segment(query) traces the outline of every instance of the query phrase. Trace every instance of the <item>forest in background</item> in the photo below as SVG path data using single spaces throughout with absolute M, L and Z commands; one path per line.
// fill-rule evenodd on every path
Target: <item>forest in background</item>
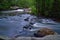
M 0 10 L 10 10 L 10 7 L 13 6 L 17 6 L 21 8 L 31 8 L 32 12 L 31 14 L 33 14 L 37 16 L 41 16 L 49 18 L 52 18 L 60 20 L 60 0 L 0 0 Z

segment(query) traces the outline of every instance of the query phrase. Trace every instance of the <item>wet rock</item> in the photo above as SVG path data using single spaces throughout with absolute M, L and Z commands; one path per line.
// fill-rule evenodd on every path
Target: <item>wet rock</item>
M 28 29 L 30 27 L 24 26 L 23 29 Z
M 24 25 L 23 30 L 26 29 L 30 29 L 34 26 L 28 25 L 26 26 L 25 27 Z
M 29 21 L 29 17 L 23 20 L 28 21 Z
M 0 40 L 5 40 L 1 38 L 0 38 Z
M 50 29 L 47 28 L 43 28 L 39 30 L 35 33 L 34 34 L 35 37 L 43 37 L 49 35 L 56 35 L 57 33 Z
M 12 39 L 6 36 L 0 35 L 0 40 L 3 40 Z

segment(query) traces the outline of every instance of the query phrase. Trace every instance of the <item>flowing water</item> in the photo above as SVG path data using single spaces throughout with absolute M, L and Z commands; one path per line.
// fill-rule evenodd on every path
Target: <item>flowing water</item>
M 48 28 L 52 29 L 59 34 L 60 34 L 60 30 L 59 32 L 60 28 L 60 23 L 58 23 L 50 19 L 42 18 L 38 19 L 36 16 L 28 14 L 21 14 L 18 16 L 19 15 L 13 16 L 8 16 L 0 18 L 0 35 L 4 36 L 13 37 L 17 35 L 19 36 L 23 36 L 28 37 L 29 35 L 29 37 L 33 36 L 34 32 L 36 32 L 36 30 L 40 30 L 38 29 L 45 27 L 43 28 Z M 28 27 L 28 29 L 24 29 L 24 27 Z M 30 26 L 31 29 L 29 29 Z

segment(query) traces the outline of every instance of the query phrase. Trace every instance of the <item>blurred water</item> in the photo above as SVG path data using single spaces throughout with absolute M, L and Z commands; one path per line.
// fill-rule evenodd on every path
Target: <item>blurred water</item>
M 45 27 L 46 28 L 50 28 L 59 33 L 60 35 L 60 30 L 59 32 L 60 28 L 60 23 L 54 22 L 53 20 L 49 19 L 38 19 L 36 16 L 28 14 L 22 14 L 18 16 L 8 16 L 4 18 L 0 18 L 0 35 L 5 35 L 9 37 L 13 37 L 17 35 L 22 36 L 33 36 L 33 34 L 35 31 L 40 29 L 41 28 Z M 27 29 L 23 30 L 23 29 L 24 26 L 28 26 L 29 28 L 30 23 L 34 23 L 30 26 L 33 26 L 32 29 Z

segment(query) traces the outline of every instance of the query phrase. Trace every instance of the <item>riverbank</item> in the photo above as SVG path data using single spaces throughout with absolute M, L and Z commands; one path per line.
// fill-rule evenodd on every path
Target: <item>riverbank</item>
M 2 40 L 60 40 L 60 35 L 49 35 L 42 38 L 37 37 L 39 38 L 36 37 L 23 37 L 13 38 L 14 39 L 10 38 L 5 39 L 7 38 L 3 39 L 2 37 Z

